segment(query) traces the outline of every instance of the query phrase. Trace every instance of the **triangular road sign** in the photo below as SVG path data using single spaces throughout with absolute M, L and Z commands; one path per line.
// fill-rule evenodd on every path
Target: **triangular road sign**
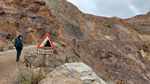
M 42 40 L 38 46 L 38 48 L 43 49 L 54 49 L 54 46 L 49 35 L 50 34 L 46 34 L 46 35 L 43 40 Z

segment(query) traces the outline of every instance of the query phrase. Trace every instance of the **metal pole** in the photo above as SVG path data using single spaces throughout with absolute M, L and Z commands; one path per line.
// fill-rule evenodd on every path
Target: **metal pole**
M 45 67 L 46 63 L 45 65 L 46 59 L 46 54 L 43 54 L 43 58 L 42 67 Z
M 48 54 L 46 57 L 46 67 L 50 67 L 50 62 L 48 61 L 50 61 L 49 57 L 50 58 Z

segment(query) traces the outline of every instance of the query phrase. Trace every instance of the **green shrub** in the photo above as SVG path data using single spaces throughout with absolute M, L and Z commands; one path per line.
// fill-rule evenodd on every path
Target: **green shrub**
M 66 55 L 65 62 L 69 62 L 69 59 L 71 59 L 67 56 Z
M 31 82 L 27 81 L 23 78 L 22 80 L 23 84 L 31 84 Z
M 81 10 L 80 13 L 83 13 Z
M 105 72 L 105 75 L 110 77 L 112 75 L 107 72 Z
M 36 84 L 45 77 L 45 75 L 43 71 L 39 70 L 38 72 L 34 72 L 34 70 L 30 69 L 31 70 L 22 69 L 18 70 L 21 72 L 22 84 Z
M 53 0 L 48 0 L 50 2 Z
M 60 2 L 56 2 L 56 5 L 60 4 L 58 3 Z
M 107 24 L 107 27 L 111 28 L 111 25 L 109 24 Z
M 63 43 L 66 43 L 66 41 L 63 41 Z
M 58 14 L 59 13 L 61 12 L 57 10 Z
M 76 22 L 77 23 L 78 23 L 77 19 Z

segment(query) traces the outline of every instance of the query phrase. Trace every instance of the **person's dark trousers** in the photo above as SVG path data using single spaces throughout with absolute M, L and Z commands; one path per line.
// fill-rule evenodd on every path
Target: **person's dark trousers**
M 17 51 L 17 56 L 16 61 L 17 63 L 20 59 L 20 57 L 22 49 L 16 49 Z

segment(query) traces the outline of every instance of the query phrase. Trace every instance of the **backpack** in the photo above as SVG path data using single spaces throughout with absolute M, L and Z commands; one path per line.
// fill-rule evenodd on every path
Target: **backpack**
M 13 43 L 16 48 L 17 46 L 17 39 L 13 39 Z

